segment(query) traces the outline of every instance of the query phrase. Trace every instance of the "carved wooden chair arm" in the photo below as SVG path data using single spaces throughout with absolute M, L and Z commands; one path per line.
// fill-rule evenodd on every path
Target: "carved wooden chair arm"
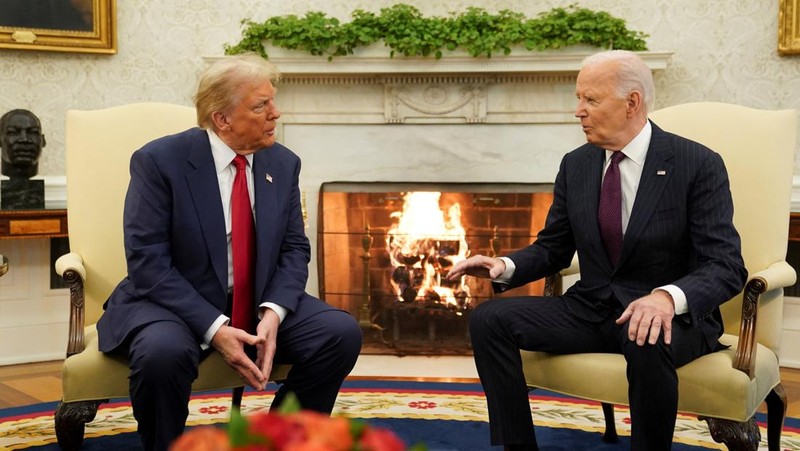
M 545 285 L 543 295 L 546 296 L 555 296 L 563 293 L 563 277 L 578 274 L 580 273 L 580 266 L 576 253 L 571 262 L 570 266 L 555 274 L 550 275 L 545 278 Z
M 86 271 L 81 256 L 76 253 L 68 253 L 58 258 L 55 264 L 56 271 L 64 280 L 70 290 L 70 314 L 67 350 L 67 357 L 82 352 L 85 347 L 84 335 L 85 319 L 85 302 L 84 285 L 86 277 Z
M 743 372 L 753 379 L 755 375 L 755 368 L 757 344 L 757 321 L 759 304 L 762 294 L 770 290 L 782 289 L 795 283 L 796 277 L 795 271 L 786 261 L 780 261 L 771 265 L 766 269 L 751 275 L 743 291 L 741 322 L 738 345 L 733 363 L 733 367 Z

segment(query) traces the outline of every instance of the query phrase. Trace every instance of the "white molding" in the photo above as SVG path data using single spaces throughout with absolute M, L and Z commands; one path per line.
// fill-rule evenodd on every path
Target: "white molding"
M 358 50 L 352 55 L 336 57 L 329 61 L 324 57 L 315 57 L 299 51 L 289 51 L 277 48 L 267 49 L 271 60 L 280 70 L 284 76 L 315 74 L 426 74 L 463 73 L 467 74 L 482 73 L 577 73 L 584 58 L 597 50 L 583 48 L 572 50 L 529 52 L 523 50 L 509 55 L 497 55 L 490 58 L 470 56 L 464 53 L 446 55 L 438 60 L 432 57 L 389 57 L 387 48 L 380 46 Z M 669 51 L 636 52 L 653 71 L 664 70 L 673 52 Z M 209 63 L 225 57 L 225 56 L 209 56 L 203 58 Z
M 61 209 L 66 208 L 66 201 L 67 197 L 66 188 L 66 178 L 65 174 L 60 176 L 41 176 L 45 181 L 45 209 Z

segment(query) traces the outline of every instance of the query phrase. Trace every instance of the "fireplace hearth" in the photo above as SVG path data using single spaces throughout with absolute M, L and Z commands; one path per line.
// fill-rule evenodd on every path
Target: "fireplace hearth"
M 453 264 L 475 254 L 498 255 L 522 247 L 534 240 L 543 223 L 552 198 L 551 184 L 365 183 L 323 183 L 319 194 L 318 267 L 321 297 L 331 304 L 350 312 L 358 319 L 365 331 L 364 353 L 383 354 L 445 355 L 470 353 L 468 327 L 469 314 L 482 302 L 494 297 L 489 281 L 468 277 L 452 282 L 444 278 Z M 542 282 L 512 290 L 502 296 L 542 294 Z

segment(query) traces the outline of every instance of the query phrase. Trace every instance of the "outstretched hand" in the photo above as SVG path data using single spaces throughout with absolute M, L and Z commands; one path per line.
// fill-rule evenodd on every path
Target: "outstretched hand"
M 661 333 L 663 333 L 665 344 L 671 344 L 672 319 L 675 315 L 674 303 L 670 295 L 665 291 L 657 290 L 655 292 L 631 302 L 616 321 L 618 325 L 630 320 L 628 332 L 629 339 L 636 342 L 641 347 L 646 342 L 652 345 L 656 343 Z
M 498 258 L 489 257 L 480 255 L 475 255 L 455 264 L 450 270 L 446 276 L 448 280 L 455 280 L 465 275 L 469 275 L 477 277 L 495 279 L 502 275 L 506 271 L 506 266 L 504 261 Z
M 243 330 L 229 326 L 223 325 L 218 330 L 212 339 L 211 344 L 222 356 L 226 363 L 232 367 L 239 375 L 242 380 L 250 387 L 257 390 L 263 390 L 266 385 L 268 377 L 250 358 L 245 352 L 244 346 L 249 345 L 257 347 L 263 346 L 265 339 L 257 336 L 249 334 Z

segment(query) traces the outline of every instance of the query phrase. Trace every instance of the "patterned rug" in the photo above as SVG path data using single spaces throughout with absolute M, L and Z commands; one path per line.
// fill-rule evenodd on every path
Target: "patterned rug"
M 461 451 L 490 449 L 485 398 L 479 384 L 360 380 L 346 382 L 337 400 L 335 414 L 364 419 L 379 426 L 390 428 L 408 444 L 424 442 L 431 451 L 457 450 Z M 629 448 L 630 421 L 628 409 L 618 406 L 615 417 L 620 443 L 606 444 L 600 440 L 603 422 L 602 411 L 597 403 L 570 398 L 544 391 L 534 391 L 531 395 L 531 406 L 536 425 L 537 436 L 541 450 L 596 450 Z M 0 449 L 57 450 L 52 414 L 56 404 L 48 403 L 0 411 Z M 139 448 L 136 426 L 129 404 L 126 400 L 115 400 L 100 407 L 96 419 L 86 427 L 84 450 L 122 450 Z M 194 396 L 190 404 L 189 426 L 226 423 L 229 415 L 231 394 L 217 392 Z M 726 449 L 711 439 L 705 422 L 693 416 L 679 415 L 674 436 L 674 450 Z M 784 428 L 781 450 L 800 450 L 800 419 L 788 419 Z M 245 413 L 269 407 L 273 392 L 246 392 L 242 408 Z M 764 418 L 759 416 L 763 437 L 760 449 L 766 450 Z

